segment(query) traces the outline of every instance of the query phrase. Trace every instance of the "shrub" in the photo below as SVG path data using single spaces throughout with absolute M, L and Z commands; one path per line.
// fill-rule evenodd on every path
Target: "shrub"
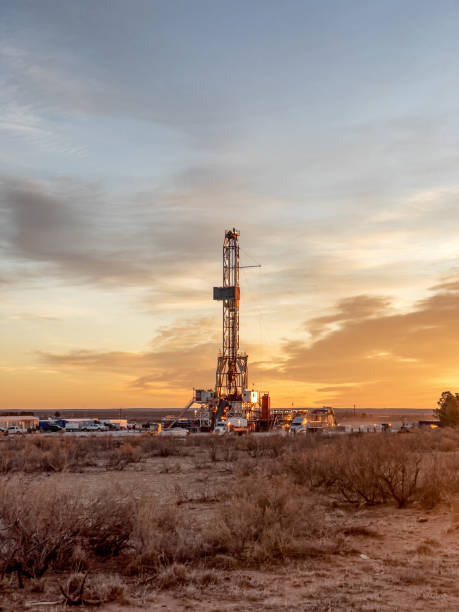
M 103 603 L 115 601 L 119 601 L 122 603 L 127 603 L 126 598 L 126 588 L 119 575 L 93 574 L 95 575 L 90 575 L 85 585 L 85 599 L 96 601 Z
M 111 559 L 123 553 L 128 554 L 128 561 L 143 553 L 143 545 L 150 551 L 155 541 L 156 565 L 173 560 L 179 550 L 184 558 L 193 551 L 185 537 L 184 520 L 181 527 L 174 524 L 172 518 L 156 510 L 155 501 L 147 497 L 136 499 L 132 491 L 111 486 L 102 489 L 94 496 L 80 490 L 70 489 L 61 484 L 58 489 L 49 481 L 29 482 L 15 478 L 4 484 L 0 501 L 0 527 L 2 535 L 0 542 L 0 571 L 2 575 L 16 573 L 20 588 L 25 578 L 39 579 L 50 568 L 64 570 L 75 568 L 78 572 L 85 569 L 98 559 Z M 167 520 L 176 534 L 176 540 L 168 538 Z M 154 515 L 157 522 L 147 520 Z M 165 535 L 157 540 L 158 532 Z
M 417 490 L 417 497 L 425 509 L 431 509 L 439 503 L 443 501 L 447 501 L 459 492 L 459 458 L 455 456 L 432 455 L 424 458 Z
M 92 497 L 84 504 L 83 511 L 84 521 L 80 531 L 80 537 L 87 541 L 87 545 L 94 554 L 104 558 L 109 558 L 119 555 L 127 546 L 133 530 L 136 518 L 136 503 L 131 490 L 123 490 L 115 486 L 100 490 L 96 496 Z
M 258 474 L 237 484 L 231 492 L 228 499 L 217 511 L 216 523 L 213 532 L 215 550 L 221 553 L 227 553 L 246 561 L 262 562 L 283 559 L 293 556 L 303 556 L 308 544 L 323 535 L 324 527 L 312 505 L 302 490 L 282 479 L 266 479 L 264 475 Z
M 283 465 L 296 483 L 314 488 L 318 487 L 329 493 L 336 494 L 346 503 L 373 505 L 382 503 L 389 499 L 395 501 L 399 507 L 403 507 L 414 497 L 418 480 L 421 458 L 420 454 L 412 451 L 402 438 L 389 438 L 384 435 L 371 435 L 369 436 L 341 438 L 329 441 L 298 455 L 291 453 L 284 458 Z
M 190 579 L 188 570 L 186 566 L 182 564 L 173 563 L 173 564 L 160 570 L 157 576 L 156 583 L 159 589 L 164 590 L 174 588 L 178 586 L 182 586 L 188 583 Z
M 13 480 L 3 486 L 0 498 L 0 524 L 2 531 L 2 538 L 0 542 L 0 562 L 2 574 L 16 572 L 19 586 L 23 587 L 23 577 L 39 579 L 54 564 L 62 564 L 70 559 L 73 547 L 81 528 L 81 514 L 77 496 L 66 493 L 62 496 L 50 483 L 29 483 L 27 487 L 22 481 Z
M 399 508 L 405 507 L 413 498 L 415 494 L 420 470 L 421 456 L 416 453 L 410 452 L 400 444 L 391 443 L 386 447 L 379 446 L 379 459 L 376 473 L 380 480 L 383 491 L 396 502 Z
M 136 518 L 130 541 L 132 549 L 129 555 L 129 564 L 128 571 L 132 574 L 146 574 L 155 575 L 165 567 L 175 563 L 184 563 L 201 559 L 211 553 L 207 532 L 203 533 L 196 527 L 191 529 L 186 514 L 176 507 L 159 505 L 154 499 L 144 496 L 137 501 Z

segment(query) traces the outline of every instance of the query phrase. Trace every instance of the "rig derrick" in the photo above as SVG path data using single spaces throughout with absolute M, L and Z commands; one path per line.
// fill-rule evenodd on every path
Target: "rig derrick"
M 239 273 L 240 269 L 238 240 L 240 232 L 234 228 L 225 232 L 223 247 L 223 286 L 213 288 L 213 299 L 223 303 L 222 350 L 217 359 L 215 389 L 198 389 L 194 391 L 193 401 L 201 406 L 195 413 L 198 418 L 200 431 L 211 431 L 215 428 L 227 432 L 233 431 L 239 433 L 257 430 L 267 430 L 270 426 L 270 394 L 248 389 L 248 355 L 240 352 L 239 339 L 239 316 L 240 294 Z

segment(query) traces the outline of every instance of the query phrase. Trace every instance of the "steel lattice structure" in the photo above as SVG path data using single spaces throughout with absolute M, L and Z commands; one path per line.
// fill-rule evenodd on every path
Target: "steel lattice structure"
M 223 345 L 222 354 L 218 358 L 216 376 L 216 391 L 217 397 L 223 397 L 241 402 L 243 391 L 247 386 L 247 355 L 239 354 L 239 307 L 240 297 L 239 274 L 239 248 L 238 239 L 240 232 L 234 228 L 226 231 L 223 246 L 223 287 L 214 287 L 214 300 L 223 301 Z

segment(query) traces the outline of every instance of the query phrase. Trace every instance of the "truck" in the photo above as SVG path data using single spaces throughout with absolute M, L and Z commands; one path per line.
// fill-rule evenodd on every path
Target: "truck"
M 214 428 L 213 433 L 217 435 L 222 435 L 226 434 L 228 430 L 226 420 L 218 420 Z
M 252 424 L 248 422 L 246 418 L 240 417 L 228 417 L 226 421 L 226 425 L 228 433 L 234 433 L 240 435 L 245 434 L 243 433 L 248 433 L 253 430 Z
M 322 408 L 318 408 L 310 409 L 307 428 L 309 432 L 316 432 L 333 430 L 337 425 L 334 411 L 332 407 L 324 406 Z
M 122 430 L 127 429 L 127 419 L 123 419 L 119 418 L 117 419 L 110 418 L 106 419 L 99 419 L 99 423 L 103 425 L 107 430 L 114 431 Z
M 84 430 L 90 432 L 103 431 L 107 431 L 108 427 L 103 424 L 95 422 L 93 423 L 87 424 Z
M 26 433 L 25 430 L 21 429 L 16 426 L 11 426 L 6 429 L 6 433 L 7 435 L 22 434 Z
M 65 431 L 96 431 L 100 430 L 101 425 L 92 419 L 80 419 L 74 418 L 76 419 L 71 419 L 65 420 Z
M 63 431 L 63 427 L 58 424 L 54 421 L 47 419 L 49 420 L 40 420 L 39 423 L 39 427 L 40 431 L 49 433 L 50 432 L 58 432 Z
M 307 415 L 296 415 L 290 425 L 289 432 L 294 434 L 299 433 L 303 433 L 307 431 L 307 425 L 309 420 Z
M 325 431 L 332 431 L 336 429 L 336 420 L 333 408 L 325 406 L 321 408 L 313 408 L 305 410 L 301 414 L 297 414 L 292 421 L 289 429 L 290 433 L 311 433 Z

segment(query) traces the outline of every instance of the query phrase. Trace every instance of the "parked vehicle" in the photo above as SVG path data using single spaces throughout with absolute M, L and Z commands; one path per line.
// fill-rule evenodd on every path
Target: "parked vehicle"
M 73 432 L 78 431 L 98 431 L 100 427 L 100 424 L 92 419 L 78 419 L 74 418 L 76 419 L 71 419 L 65 420 L 65 430 Z
M 63 430 L 64 429 L 56 424 L 50 424 L 49 426 L 43 429 L 42 430 L 42 431 L 47 432 L 62 432 Z
M 290 433 L 304 433 L 325 432 L 335 431 L 337 424 L 333 408 L 325 406 L 321 408 L 312 408 L 302 412 L 301 414 L 297 414 L 292 421 L 289 429 Z
M 309 432 L 329 431 L 335 428 L 337 424 L 335 414 L 333 408 L 325 406 L 321 408 L 310 409 L 309 414 L 309 418 L 307 428 Z
M 63 427 L 62 427 L 55 422 L 51 420 L 40 420 L 39 423 L 39 427 L 40 431 L 45 432 L 58 432 L 63 431 Z
M 95 424 L 90 424 L 85 427 L 84 431 L 90 432 L 103 431 L 107 431 L 108 429 L 105 425 L 98 423 L 93 423 Z
M 229 433 L 233 433 L 241 435 L 248 432 L 252 431 L 252 426 L 248 422 L 246 418 L 238 417 L 229 417 L 226 422 L 227 422 L 227 430 Z
M 289 432 L 294 434 L 299 433 L 303 433 L 307 431 L 308 416 L 302 415 L 297 415 L 293 420 L 290 425 Z
M 223 435 L 227 433 L 227 425 L 226 421 L 222 420 L 219 420 L 216 424 L 214 428 L 213 433 L 217 435 Z
M 18 434 L 23 435 L 25 432 L 19 428 L 15 426 L 12 426 L 7 428 L 6 433 L 8 435 L 13 435 Z

